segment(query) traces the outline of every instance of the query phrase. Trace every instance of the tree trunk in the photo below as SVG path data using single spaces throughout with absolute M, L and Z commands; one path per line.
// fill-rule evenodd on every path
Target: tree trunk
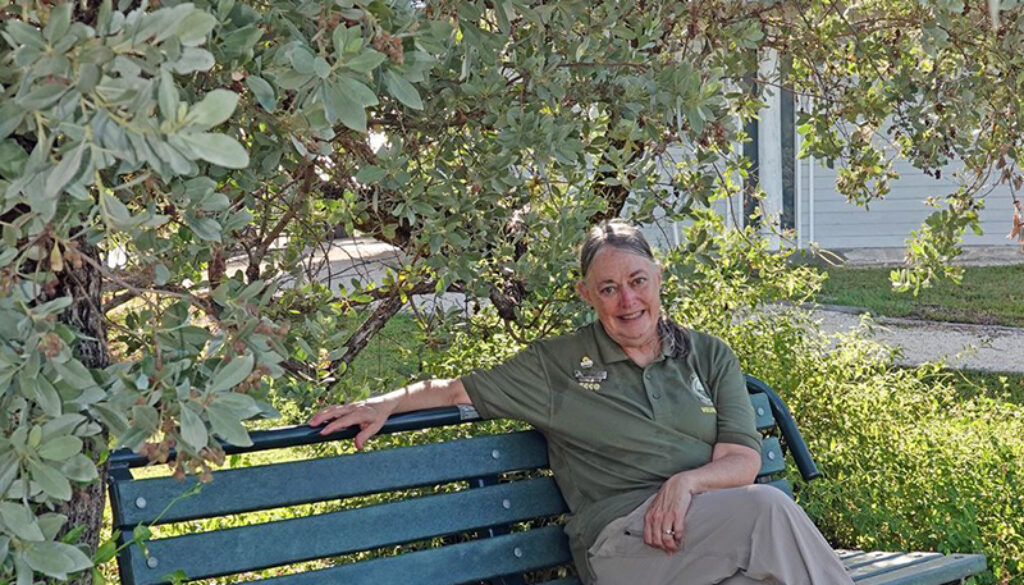
M 72 266 L 69 262 L 65 270 L 58 274 L 59 281 L 51 297 L 71 296 L 74 303 L 59 316 L 61 321 L 91 339 L 79 341 L 74 348 L 75 356 L 89 369 L 99 369 L 107 367 L 110 361 L 106 327 L 101 298 L 102 276 L 92 263 L 83 263 Z M 88 485 L 76 486 L 71 500 L 57 510 L 68 517 L 64 533 L 81 526 L 85 528 L 76 544 L 87 544 L 90 556 L 95 552 L 99 539 L 105 503 L 106 467 L 105 463 L 99 470 L 99 480 Z M 98 264 L 102 262 L 98 249 L 94 246 L 86 246 L 79 243 L 79 253 L 91 258 Z M 108 437 L 105 432 L 95 438 L 92 452 L 97 454 L 105 450 Z M 92 573 L 86 570 L 79 578 L 71 581 L 74 585 L 92 585 Z

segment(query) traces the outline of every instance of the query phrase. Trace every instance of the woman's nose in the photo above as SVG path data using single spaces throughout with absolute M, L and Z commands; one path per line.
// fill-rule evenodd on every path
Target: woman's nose
M 621 307 L 627 307 L 631 305 L 637 297 L 636 293 L 629 288 L 627 286 L 621 290 L 621 294 L 619 296 L 619 303 Z

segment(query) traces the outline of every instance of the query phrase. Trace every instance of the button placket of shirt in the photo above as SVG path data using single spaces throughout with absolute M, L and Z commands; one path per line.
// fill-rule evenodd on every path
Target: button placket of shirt
M 644 368 L 643 379 L 646 392 L 653 406 L 657 400 L 661 399 L 661 393 L 652 383 L 652 368 L 655 367 L 658 362 L 654 363 Z

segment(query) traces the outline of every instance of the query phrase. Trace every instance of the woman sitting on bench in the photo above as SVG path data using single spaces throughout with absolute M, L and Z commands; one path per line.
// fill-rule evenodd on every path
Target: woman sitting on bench
M 680 327 L 662 315 L 660 298 L 661 272 L 643 235 L 635 228 L 616 219 L 593 228 L 582 246 L 579 294 L 597 313 L 597 321 L 568 335 L 536 342 L 502 365 L 458 379 L 420 382 L 365 401 L 326 407 L 309 420 L 312 426 L 328 423 L 322 434 L 358 424 L 357 449 L 395 413 L 471 402 L 482 417 L 523 419 L 546 435 L 551 469 L 572 514 L 565 527 L 580 576 L 587 585 L 694 585 L 729 584 L 837 585 L 853 583 L 833 551 L 799 506 L 776 488 L 753 484 L 761 465 L 760 438 L 737 357 L 720 339 Z

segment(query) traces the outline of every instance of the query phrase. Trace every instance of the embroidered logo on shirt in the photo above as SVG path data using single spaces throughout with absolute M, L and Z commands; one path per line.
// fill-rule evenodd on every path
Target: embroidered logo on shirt
M 693 373 L 690 382 L 691 390 L 703 405 L 707 407 L 713 407 L 714 405 L 710 395 L 705 388 L 696 373 Z

